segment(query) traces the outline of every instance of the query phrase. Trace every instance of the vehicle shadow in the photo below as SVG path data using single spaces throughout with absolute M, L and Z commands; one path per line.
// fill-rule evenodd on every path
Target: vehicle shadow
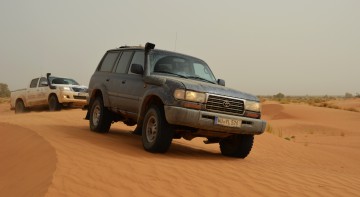
M 224 157 L 219 151 L 214 153 L 214 150 L 208 150 L 201 148 L 193 147 L 190 145 L 183 144 L 178 142 L 178 140 L 174 140 L 170 148 L 167 153 L 163 154 L 158 154 L 150 153 L 144 150 L 142 145 L 141 136 L 136 135 L 131 133 L 131 128 L 127 129 L 111 128 L 109 133 L 103 134 L 90 131 L 89 126 L 73 126 L 55 125 L 51 125 L 51 127 L 60 130 L 68 135 L 68 137 L 88 143 L 102 148 L 106 148 L 113 151 L 131 156 L 142 157 L 149 158 L 164 158 L 168 157 L 182 159 L 210 160 L 238 160 L 235 158 Z
M 35 112 L 53 112 L 53 111 L 50 111 L 48 106 L 41 106 L 37 107 L 33 107 L 30 109 L 26 110 L 26 113 Z M 65 111 L 78 110 L 82 110 L 82 108 L 80 107 L 62 107 L 61 110 L 58 111 L 54 111 L 54 112 Z

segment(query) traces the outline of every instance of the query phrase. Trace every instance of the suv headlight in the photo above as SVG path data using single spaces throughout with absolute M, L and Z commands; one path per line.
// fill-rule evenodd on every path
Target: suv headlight
M 193 91 L 190 91 L 182 89 L 178 89 L 174 91 L 174 97 L 177 99 L 181 100 L 185 100 L 194 102 L 205 103 L 206 98 L 206 94 L 204 93 L 197 92 Z
M 60 90 L 65 91 L 71 91 L 73 90 L 69 87 L 59 87 Z
M 245 101 L 245 109 L 247 110 L 256 112 L 260 112 L 261 108 L 260 110 L 260 104 L 259 102 L 251 101 Z

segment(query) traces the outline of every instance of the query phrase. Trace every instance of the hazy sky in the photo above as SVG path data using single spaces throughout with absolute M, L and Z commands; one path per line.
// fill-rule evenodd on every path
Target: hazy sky
M 56 1 L 48 0 L 0 0 L 0 82 L 9 84 L 10 91 L 25 87 L 31 79 L 51 71 L 54 75 L 72 77 L 86 86 L 96 67 L 106 50 L 124 45 L 143 45 L 148 41 L 155 43 L 158 49 L 172 50 L 201 58 L 209 64 L 217 78 L 225 79 L 227 86 L 258 95 L 271 95 L 281 92 L 287 95 L 344 95 L 346 91 L 354 94 L 360 91 L 360 0 L 293 0 L 211 1 L 207 0 L 187 1 L 156 1 L 117 0 L 109 1 L 69 0 Z

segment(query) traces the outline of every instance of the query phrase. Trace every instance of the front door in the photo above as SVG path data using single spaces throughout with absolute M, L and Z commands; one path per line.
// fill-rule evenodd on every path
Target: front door
M 146 86 L 143 80 L 143 76 L 138 74 L 132 73 L 131 70 L 131 66 L 134 64 L 138 64 L 143 66 L 144 62 L 144 52 L 142 51 L 136 51 L 133 57 L 129 67 L 124 88 L 128 96 L 125 100 L 125 101 L 130 104 L 126 106 L 126 110 L 133 113 L 138 114 L 139 112 L 139 107 L 143 99 L 143 96 L 146 90 Z
M 47 92 L 49 91 L 49 86 L 44 84 L 47 84 L 47 79 L 45 77 L 41 77 L 39 83 L 38 87 L 37 102 L 40 105 L 46 105 L 48 102 L 48 96 Z

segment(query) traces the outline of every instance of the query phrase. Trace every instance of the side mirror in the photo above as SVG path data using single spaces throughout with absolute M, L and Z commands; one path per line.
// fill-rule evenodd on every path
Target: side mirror
M 225 80 L 221 79 L 218 79 L 217 82 L 219 85 L 224 86 L 225 86 Z
M 48 86 L 48 83 L 46 81 L 42 81 L 40 84 L 41 87 Z
M 143 69 L 142 65 L 138 64 L 132 64 L 131 67 L 131 72 L 133 73 L 142 75 L 144 73 L 144 69 Z

